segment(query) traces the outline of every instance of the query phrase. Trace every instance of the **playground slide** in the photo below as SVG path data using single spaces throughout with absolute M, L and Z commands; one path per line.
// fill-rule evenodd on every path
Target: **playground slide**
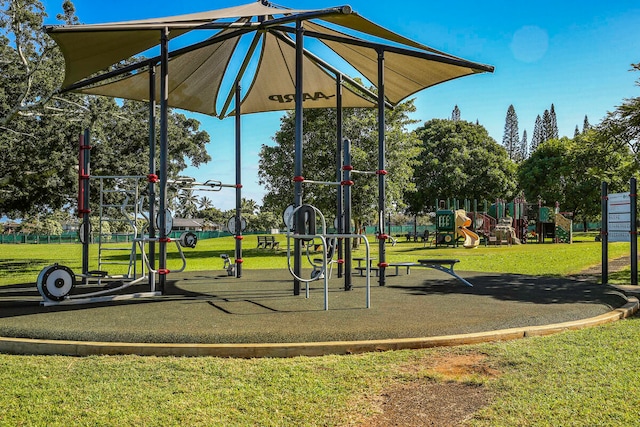
M 465 236 L 465 239 L 463 243 L 463 247 L 468 248 L 475 248 L 479 246 L 480 239 L 478 234 L 466 228 L 462 227 L 460 229 L 459 227 L 459 232 Z

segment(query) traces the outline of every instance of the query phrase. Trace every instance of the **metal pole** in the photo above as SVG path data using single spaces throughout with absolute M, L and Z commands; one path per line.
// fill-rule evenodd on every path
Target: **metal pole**
M 638 257 L 637 234 L 637 190 L 636 192 L 637 182 L 635 177 L 630 178 L 630 231 L 631 253 L 631 285 L 638 285 Z
M 243 261 L 242 256 L 242 239 L 241 208 L 242 202 L 241 159 L 241 87 L 239 83 L 236 85 L 235 96 L 236 113 L 235 120 L 236 142 L 235 146 L 236 174 L 236 207 L 235 228 L 236 232 L 235 239 L 235 260 L 236 266 L 235 271 L 237 279 L 242 276 L 242 265 Z
M 337 143 L 336 152 L 336 181 L 340 182 L 342 178 L 343 170 L 342 172 L 343 142 L 342 143 L 343 134 L 342 129 L 343 125 L 342 102 L 342 75 L 337 73 L 336 78 L 336 139 Z M 337 192 L 336 218 L 337 226 L 337 234 L 345 234 L 344 226 L 343 207 L 343 189 L 341 185 L 337 185 Z M 338 253 L 338 260 L 343 259 L 344 252 L 342 239 L 338 239 L 337 245 Z M 338 278 L 342 278 L 343 274 L 343 264 L 338 262 L 337 271 Z
M 601 265 L 602 275 L 601 284 L 608 284 L 608 188 L 606 182 L 602 182 L 601 191 L 601 209 L 602 213 L 601 222 L 601 238 L 602 252 Z
M 347 238 L 345 240 L 345 258 L 345 271 L 344 282 L 345 291 L 352 290 L 352 281 L 351 277 L 352 273 L 352 256 L 351 239 Z M 351 187 L 347 184 L 344 188 L 344 226 L 346 234 L 351 234 Z M 344 163 L 345 167 L 343 173 L 343 181 L 348 183 L 351 179 L 351 143 L 349 139 L 344 139 Z
M 81 165 L 80 177 L 82 188 L 81 190 L 82 194 L 82 206 L 78 206 L 82 214 L 84 227 L 83 228 L 82 267 L 82 273 L 85 274 L 89 271 L 89 248 L 91 236 L 90 217 L 90 136 L 89 129 L 85 129 L 84 133 L 81 137 L 80 145 Z M 83 282 L 86 284 L 88 283 L 88 278 L 85 278 Z
M 304 29 L 301 20 L 296 20 L 296 51 L 295 90 L 295 137 L 294 160 L 294 172 L 297 179 L 302 177 L 303 163 L 303 79 Z M 294 275 L 301 278 L 301 243 L 300 239 L 294 239 Z M 299 179 L 294 180 L 294 208 L 302 205 L 303 198 L 302 187 L 302 183 Z M 300 281 L 294 278 L 294 295 L 300 295 Z M 304 221 L 304 218 L 299 209 L 295 221 Z
M 156 165 L 156 147 L 155 136 L 156 107 L 155 92 L 156 88 L 155 81 L 156 70 L 154 65 L 150 64 L 149 71 L 149 182 L 148 186 L 149 198 L 149 228 L 148 232 L 150 237 L 148 260 L 151 269 L 155 270 L 155 252 L 156 246 L 153 240 L 156 236 L 155 218 L 156 214 L 155 209 L 156 198 L 155 187 Z
M 166 281 L 167 267 L 167 240 L 168 236 L 167 223 L 167 192 L 168 170 L 168 62 L 168 38 L 169 32 L 166 26 L 161 32 L 161 48 L 160 109 L 160 167 L 159 172 L 160 196 L 159 206 L 160 210 L 159 215 L 160 215 L 159 264 L 158 270 L 159 276 L 159 291 L 164 294 Z
M 379 49 L 378 54 L 378 138 L 379 142 L 378 151 L 378 185 L 379 225 L 379 229 L 383 234 L 384 230 L 386 197 L 385 187 L 386 183 L 385 156 L 385 104 L 384 81 L 384 51 Z M 386 239 L 379 239 L 379 286 L 385 286 L 385 270 L 387 266 L 386 259 Z

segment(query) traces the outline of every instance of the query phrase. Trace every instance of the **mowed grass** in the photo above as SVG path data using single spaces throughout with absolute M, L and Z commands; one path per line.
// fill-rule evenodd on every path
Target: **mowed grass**
M 475 413 L 469 424 L 475 426 L 536 426 L 540 425 L 603 426 L 640 426 L 636 410 L 640 405 L 640 386 L 637 381 L 637 367 L 640 363 L 640 342 L 637 338 L 640 318 L 635 317 L 607 325 L 545 337 L 532 338 L 510 342 L 448 348 L 308 358 L 241 360 L 243 359 L 116 356 L 77 357 L 0 355 L 0 425 L 80 425 L 333 426 L 366 425 L 381 410 L 380 397 L 396 387 L 419 384 L 456 382 L 482 388 L 492 395 L 489 405 Z M 590 238 L 572 245 L 535 245 L 465 249 L 426 249 L 419 243 L 400 243 L 387 249 L 389 261 L 409 261 L 425 258 L 460 258 L 460 270 L 553 275 L 571 274 L 600 262 L 600 246 Z M 0 245 L 0 283 L 33 282 L 41 267 L 58 262 L 79 271 L 80 245 Z M 233 239 L 202 240 L 195 250 L 186 250 L 190 270 L 213 270 L 222 268 L 220 253 L 233 254 Z M 482 356 L 482 365 L 499 374 L 490 376 L 479 373 L 453 378 L 433 372 L 429 367 L 432 360 L 453 358 L 469 354 Z M 257 250 L 248 236 L 245 242 L 245 268 L 286 268 L 286 251 Z M 628 244 L 610 244 L 610 258 L 628 255 Z M 170 264 L 179 265 L 172 247 Z M 365 251 L 359 250 L 353 256 L 362 256 Z M 376 243 L 372 247 L 377 258 Z
M 476 412 L 469 426 L 639 426 L 637 409 L 640 404 L 640 386 L 637 380 L 637 367 L 640 362 L 640 343 L 637 338 L 640 319 L 636 317 L 609 325 L 544 337 L 501 343 L 434 349 L 309 358 L 243 360 L 239 359 L 117 356 L 84 357 L 0 355 L 0 425 L 36 425 L 59 426 L 78 425 L 249 426 L 330 426 L 369 425 L 370 418 L 381 410 L 379 397 L 400 386 L 457 383 L 483 388 L 492 396 L 489 405 Z M 480 355 L 484 367 L 498 375 L 484 376 L 482 370 L 452 379 L 429 369 L 432 360 L 447 360 L 462 355 Z
M 461 261 L 456 268 L 461 271 L 473 271 L 518 274 L 562 276 L 578 272 L 601 263 L 601 245 L 590 236 L 577 237 L 575 244 L 536 244 L 480 247 L 475 249 L 445 247 L 435 248 L 424 247 L 422 243 L 405 242 L 399 241 L 395 246 L 387 245 L 386 252 L 388 262 L 413 262 L 426 258 L 455 258 Z M 65 265 L 78 274 L 81 270 L 81 259 L 82 247 L 78 244 L 2 244 L 0 248 L 0 285 L 35 282 L 41 269 L 54 263 Z M 233 257 L 235 241 L 231 236 L 223 238 L 200 240 L 195 249 L 184 248 L 184 252 L 187 259 L 187 271 L 221 270 L 223 262 L 219 255 L 225 253 Z M 243 247 L 244 269 L 287 269 L 286 237 L 279 234 L 280 249 L 257 249 L 255 236 L 245 236 Z M 629 244 L 612 242 L 609 246 L 609 258 L 613 259 L 629 254 Z M 175 270 L 182 265 L 174 243 L 169 243 L 168 248 L 168 268 Z M 97 245 L 90 245 L 90 269 L 97 269 Z M 123 261 L 128 260 L 128 252 L 113 252 L 108 259 Z M 370 237 L 371 257 L 379 258 L 377 242 Z M 108 273 L 117 274 L 125 271 L 123 266 L 109 266 Z M 353 252 L 353 257 L 365 257 L 364 244 Z M 623 282 L 627 276 L 622 273 L 612 277 Z M 129 247 L 129 244 L 118 244 L 111 247 Z M 312 253 L 312 257 L 318 257 L 318 253 Z

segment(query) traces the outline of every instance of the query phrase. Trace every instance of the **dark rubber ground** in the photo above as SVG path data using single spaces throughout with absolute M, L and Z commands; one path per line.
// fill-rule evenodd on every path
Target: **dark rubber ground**
M 584 281 L 557 278 L 462 272 L 461 276 L 473 283 L 474 287 L 467 287 L 444 273 L 429 269 L 413 268 L 411 274 L 388 277 L 386 287 L 377 286 L 377 278 L 372 277 L 371 307 L 366 310 L 364 278 L 354 277 L 354 290 L 344 292 L 342 279 L 333 278 L 330 282 L 329 311 L 325 311 L 322 282 L 313 282 L 309 300 L 303 295 L 293 296 L 293 282 L 288 272 L 280 270 L 245 270 L 241 279 L 227 277 L 224 271 L 169 274 L 166 294 L 155 298 L 77 306 L 43 307 L 39 305 L 40 297 L 34 285 L 0 286 L 0 336 L 65 340 L 176 343 L 266 343 L 340 341 L 424 337 L 471 333 L 526 326 L 544 325 L 594 317 L 621 306 L 627 302 L 620 292 L 611 287 Z M 149 290 L 139 287 L 136 291 Z

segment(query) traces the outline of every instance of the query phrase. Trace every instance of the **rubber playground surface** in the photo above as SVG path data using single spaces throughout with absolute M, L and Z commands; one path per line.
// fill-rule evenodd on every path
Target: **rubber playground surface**
M 287 270 L 244 270 L 242 279 L 228 277 L 225 271 L 195 272 L 168 275 L 165 296 L 95 304 L 44 307 L 34 284 L 0 286 L 0 335 L 1 339 L 20 338 L 76 342 L 72 349 L 49 343 L 48 347 L 34 350 L 26 344 L 32 340 L 0 346 L 0 351 L 78 354 L 111 353 L 213 355 L 238 355 L 242 357 L 307 354 L 346 353 L 379 349 L 408 348 L 482 341 L 481 336 L 490 339 L 508 339 L 531 335 L 540 326 L 560 324 L 556 329 L 570 329 L 562 323 L 604 318 L 619 309 L 629 306 L 629 302 L 619 290 L 592 282 L 561 278 L 467 272 L 458 273 L 475 286 L 468 287 L 444 273 L 429 269 L 413 268 L 408 276 L 404 270 L 397 276 L 388 276 L 386 286 L 380 287 L 375 276 L 371 278 L 370 308 L 366 308 L 365 279 L 355 275 L 352 290 L 345 292 L 343 280 L 335 277 L 329 281 L 328 310 L 324 310 L 323 281 L 311 282 L 309 298 L 305 298 L 304 286 L 300 296 L 293 296 L 293 282 Z M 94 343 L 94 350 L 79 349 L 77 341 Z M 491 338 L 494 331 L 515 331 L 516 336 L 504 335 Z M 466 342 L 454 340 L 460 333 L 467 337 Z M 147 287 L 138 287 L 135 291 L 147 291 Z

